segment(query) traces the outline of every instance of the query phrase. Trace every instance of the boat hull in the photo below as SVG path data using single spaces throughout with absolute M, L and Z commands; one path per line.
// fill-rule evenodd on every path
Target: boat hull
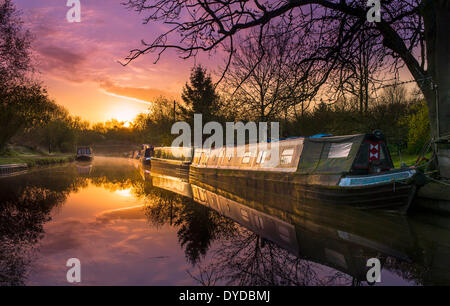
M 146 166 L 151 166 L 151 160 L 143 159 L 141 159 L 141 163 Z
M 295 173 L 285 173 L 250 171 L 222 169 L 214 169 L 191 167 L 190 172 L 190 181 L 195 182 L 203 182 L 233 192 L 248 188 L 265 192 L 278 194 L 301 201 L 310 201 L 330 204 L 351 206 L 361 209 L 380 209 L 405 214 L 410 207 L 417 188 L 413 178 L 401 181 L 386 182 L 364 186 L 338 186 L 341 175 L 320 175 L 316 174 L 310 175 Z
M 162 159 L 156 158 L 152 158 L 151 163 L 151 173 L 163 174 L 169 176 L 173 176 L 177 177 L 182 176 L 189 176 L 189 168 L 190 164 L 183 161 L 171 160 Z
M 94 158 L 92 156 L 86 155 L 77 155 L 76 158 L 77 161 L 90 161 Z

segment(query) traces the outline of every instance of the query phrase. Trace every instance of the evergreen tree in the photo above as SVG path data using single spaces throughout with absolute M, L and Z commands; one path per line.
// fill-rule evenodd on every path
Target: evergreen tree
M 212 82 L 210 75 L 207 74 L 206 69 L 200 65 L 193 68 L 190 77 L 190 84 L 186 83 L 183 89 L 182 96 L 185 106 L 180 106 L 181 113 L 185 120 L 192 122 L 194 114 L 203 114 L 203 122 L 211 121 L 216 119 L 219 108 L 219 98 L 215 91 L 215 88 Z

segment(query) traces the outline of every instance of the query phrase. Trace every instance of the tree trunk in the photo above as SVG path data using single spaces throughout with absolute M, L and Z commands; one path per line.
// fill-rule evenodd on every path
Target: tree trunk
M 422 89 L 428 105 L 432 135 L 434 139 L 441 139 L 435 148 L 440 172 L 442 177 L 450 178 L 450 147 L 448 141 L 450 134 L 450 37 L 449 33 L 450 25 L 450 1 L 442 0 L 424 0 L 425 6 L 423 11 L 427 51 L 428 73 L 432 77 L 434 88 L 431 86 Z

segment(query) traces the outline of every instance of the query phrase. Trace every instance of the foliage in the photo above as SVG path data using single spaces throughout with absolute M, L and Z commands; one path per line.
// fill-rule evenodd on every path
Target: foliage
M 305 51 L 299 43 L 299 39 L 291 25 L 277 25 L 268 25 L 269 30 L 259 40 L 259 31 L 252 31 L 251 35 L 237 47 L 234 57 L 230 63 L 221 88 L 227 93 L 228 104 L 238 108 L 248 119 L 263 121 L 271 120 L 281 113 L 287 116 L 288 110 L 299 104 L 303 106 L 305 101 L 313 97 L 318 92 L 314 89 L 321 80 L 319 73 L 311 70 L 312 66 L 308 63 L 300 61 Z
M 190 77 L 190 84 L 186 83 L 183 89 L 182 95 L 182 99 L 186 106 L 180 106 L 180 110 L 183 117 L 187 122 L 192 122 L 194 114 L 203 114 L 203 122 L 212 121 L 215 119 L 219 109 L 219 98 L 215 91 L 215 88 L 212 82 L 210 75 L 207 75 L 206 68 L 205 70 L 200 64 L 192 69 Z
M 418 154 L 424 146 L 430 139 L 430 129 L 428 109 L 427 104 L 423 101 L 419 104 L 415 104 L 411 109 L 411 113 L 405 117 L 404 122 L 408 129 L 408 133 L 407 137 L 408 141 L 408 152 L 412 154 Z
M 174 114 L 173 107 L 173 102 L 160 96 L 152 105 L 149 109 L 148 113 L 143 113 L 137 116 L 134 123 L 134 130 L 138 140 L 142 143 L 149 143 L 155 145 L 165 145 L 169 146 L 171 143 L 173 138 L 171 134 L 171 127 L 173 123 Z
M 1 157 L 0 160 L 0 164 L 20 164 L 22 163 L 27 164 L 28 167 L 41 166 L 54 164 L 70 162 L 74 160 L 74 156 L 72 155 L 69 155 L 65 156 L 51 156 L 29 157 L 23 157 L 5 158 Z
M 6 143 L 16 134 L 20 131 L 28 129 L 32 127 L 41 125 L 51 119 L 52 113 L 56 111 L 57 107 L 49 98 L 45 89 L 35 82 L 30 79 L 33 69 L 31 62 L 31 37 L 29 32 L 23 28 L 22 22 L 19 13 L 14 5 L 10 0 L 0 2 L 0 124 L 1 128 L 0 133 L 0 152 L 4 150 Z
M 0 92 L 6 88 L 15 86 L 21 83 L 31 69 L 31 52 L 30 48 L 31 42 L 31 35 L 28 31 L 24 29 L 19 13 L 11 0 L 6 0 L 1 2 L 0 3 L 0 88 L 1 88 Z
M 2 128 L 0 131 L 0 152 L 4 148 L 7 142 L 18 132 L 22 130 L 41 125 L 51 119 L 52 115 L 57 109 L 56 104 L 49 99 L 46 90 L 36 84 L 32 85 L 16 86 L 0 93 L 0 125 Z

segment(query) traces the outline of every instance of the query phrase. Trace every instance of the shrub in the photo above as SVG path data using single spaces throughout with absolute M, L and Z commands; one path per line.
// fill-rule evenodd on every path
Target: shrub
M 430 126 L 428 112 L 428 108 L 425 102 L 421 102 L 420 104 L 417 104 L 412 107 L 412 112 L 404 119 L 408 127 L 408 153 L 413 154 L 419 153 L 422 148 L 425 144 L 430 138 Z

